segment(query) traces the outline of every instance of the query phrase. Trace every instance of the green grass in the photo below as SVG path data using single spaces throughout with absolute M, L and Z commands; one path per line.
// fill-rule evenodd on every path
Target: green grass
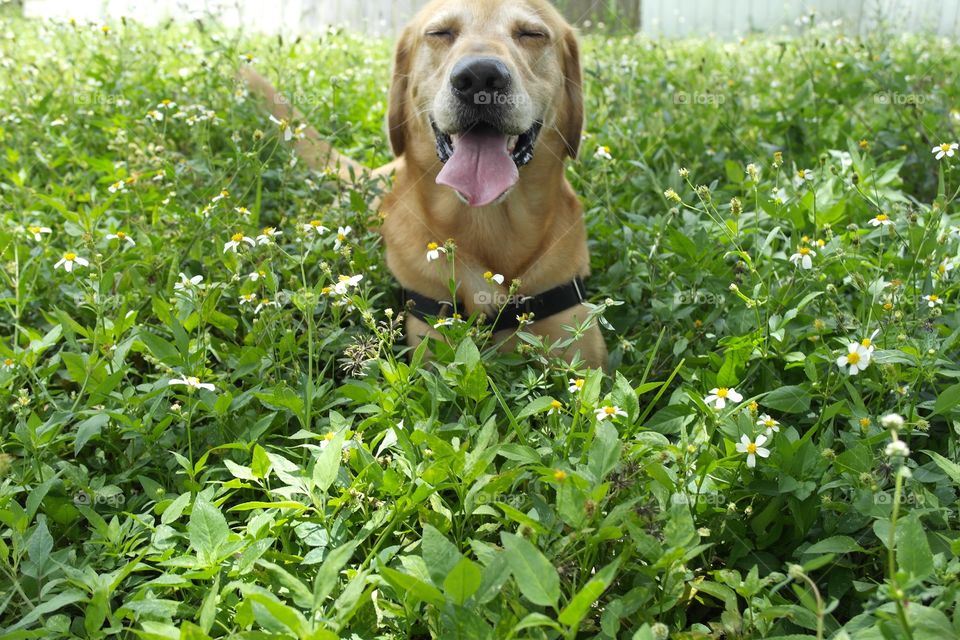
M 242 38 L 207 24 L 156 29 L 40 24 L 7 17 L 0 31 L 0 247 L 4 266 L 0 283 L 0 621 L 11 638 L 667 638 L 958 638 L 959 409 L 957 156 L 936 160 L 930 148 L 960 139 L 960 48 L 926 37 L 845 39 L 823 29 L 734 43 L 587 38 L 584 44 L 589 117 L 583 154 L 568 172 L 586 207 L 594 275 L 589 282 L 616 370 L 610 376 L 556 360 L 536 337 L 523 335 L 517 353 L 497 354 L 489 338 L 469 324 L 448 329 L 431 362 L 403 348 L 396 288 L 384 264 L 372 184 L 349 189 L 298 164 L 263 111 L 233 80 L 247 53 L 343 151 L 372 165 L 390 158 L 383 128 L 391 44 L 333 32 L 295 42 Z M 735 445 L 759 440 L 763 414 L 778 422 L 754 467 Z M 716 410 L 705 398 L 717 387 L 733 388 L 743 399 Z M 836 360 L 867 337 L 858 376 Z M 340 275 L 364 275 L 343 297 L 328 293 Z M 57 265 L 68 251 L 90 262 L 69 273 Z M 268 225 L 283 233 L 270 244 L 247 245 Z M 616 406 L 625 414 L 598 422 L 596 409 Z M 193 376 L 213 391 L 168 383 Z M 332 230 L 321 237 L 304 227 L 313 219 Z M 234 233 L 242 233 L 238 252 L 223 250 Z M 335 249 L 336 229 L 353 229 Z M 816 253 L 803 269 L 801 248 Z M 894 224 L 872 226 L 880 213 Z

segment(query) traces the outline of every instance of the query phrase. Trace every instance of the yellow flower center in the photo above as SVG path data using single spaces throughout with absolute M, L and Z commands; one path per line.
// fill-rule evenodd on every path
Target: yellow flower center
M 861 427 L 865 428 L 869 426 L 871 422 L 869 418 L 864 417 L 859 420 L 859 423 Z
M 847 360 L 849 364 L 854 365 L 858 364 L 860 360 L 860 355 L 856 352 L 848 353 Z
M 776 423 L 773 419 L 769 418 L 764 421 L 764 426 L 771 428 L 776 425 Z
M 273 234 L 276 228 L 272 227 L 265 227 L 262 232 L 263 235 L 269 236 Z
M 798 251 L 800 255 L 805 256 L 809 255 L 811 254 L 811 250 L 807 247 L 803 247 L 798 250 Z
M 861 341 L 862 346 L 868 348 L 873 345 L 872 344 L 872 340 L 870 338 L 866 338 Z
M 321 293 L 325 295 L 329 295 L 332 291 L 332 288 L 328 286 L 322 288 Z
M 122 240 L 126 239 L 127 235 L 124 231 L 119 231 L 115 234 L 118 239 Z
M 885 214 L 881 213 L 876 216 L 876 220 L 882 222 L 887 221 L 889 220 L 889 216 Z
M 220 192 L 220 196 L 224 198 L 229 197 L 230 194 L 229 193 L 227 190 L 223 190 Z
M 234 234 L 230 239 L 234 242 L 239 242 L 243 240 L 244 236 L 243 234 L 238 232 Z
M 718 398 L 725 398 L 727 397 L 729 393 L 729 389 L 727 388 L 719 388 L 716 394 Z
M 198 386 L 200 383 L 199 377 L 192 376 L 187 378 L 187 383 L 188 381 L 189 386 Z
M 457 313 L 454 313 L 452 316 L 453 319 L 458 321 L 462 319 L 462 318 L 461 314 Z
M 322 226 L 322 224 L 320 220 L 318 220 L 314 219 L 309 222 L 309 225 L 315 228 Z
M 947 143 L 940 144 L 940 148 L 943 152 L 947 152 L 951 150 L 951 144 Z
M 945 263 L 941 263 L 938 267 L 938 273 L 941 275 L 945 274 L 946 270 L 946 266 Z
M 801 242 L 805 244 L 810 242 L 810 237 L 805 235 L 801 237 Z
M 66 261 L 70 262 L 74 261 L 77 258 L 77 254 L 72 252 L 68 252 L 63 255 L 63 257 Z
M 606 415 L 615 415 L 617 411 L 616 407 L 611 406 L 607 406 L 603 408 Z
M 325 441 L 332 441 L 335 437 L 335 432 L 329 431 L 331 432 L 327 432 L 324 436 Z
M 169 99 L 163 99 L 160 103 L 166 106 L 169 106 L 173 101 Z
M 939 300 L 939 296 L 935 294 L 930 294 L 932 295 L 928 296 L 928 300 L 932 302 L 935 302 Z
M 40 233 L 41 229 L 40 227 L 36 226 L 28 226 L 28 228 L 27 228 L 30 233 L 35 235 L 36 234 Z
M 887 311 L 889 311 L 893 309 L 894 305 L 891 303 L 888 302 L 883 305 L 883 309 Z
M 10 358 L 6 358 L 4 361 L 4 365 L 9 367 L 14 365 L 14 360 Z
M 346 235 L 343 233 L 338 233 L 337 235 L 337 239 L 341 241 L 345 240 L 346 239 Z
M 347 282 L 350 280 L 350 276 L 340 275 L 338 277 L 338 281 L 341 282 Z
M 804 179 L 807 174 L 808 173 L 804 170 L 798 170 L 797 175 L 799 178 Z
M 553 475 L 554 479 L 559 482 L 564 481 L 567 477 L 567 473 L 562 470 L 556 470 Z
M 558 410 L 562 408 L 562 403 L 554 399 L 551 403 L 551 408 L 555 410 Z
M 490 271 L 486 271 L 483 275 L 484 279 L 490 281 L 493 277 L 493 273 Z
M 427 244 L 427 249 L 430 251 L 436 251 L 439 247 L 439 245 L 435 242 L 431 242 Z
M 751 442 L 746 446 L 746 450 L 748 454 L 756 454 L 757 449 L 757 445 L 756 444 Z
M 581 388 L 584 386 L 585 382 L 583 379 L 575 379 L 574 384 L 577 388 Z

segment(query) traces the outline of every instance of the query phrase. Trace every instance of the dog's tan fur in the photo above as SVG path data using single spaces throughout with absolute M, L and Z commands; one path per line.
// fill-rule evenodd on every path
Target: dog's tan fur
M 589 273 L 589 261 L 582 207 L 565 176 L 565 159 L 577 155 L 584 118 L 579 50 L 574 31 L 546 0 L 433 0 L 405 27 L 397 44 L 387 124 L 396 160 L 373 172 L 379 175 L 394 174 L 393 186 L 381 204 L 388 267 L 402 286 L 437 299 L 450 299 L 448 283 L 455 276 L 464 316 L 482 311 L 496 313 L 478 302 L 506 296 L 511 279 L 521 280 L 520 294 L 535 295 Z M 441 167 L 429 118 L 430 104 L 443 89 L 452 65 L 465 55 L 496 56 L 510 67 L 544 122 L 532 162 L 521 169 L 519 183 L 500 202 L 475 209 L 463 203 L 454 191 L 435 182 Z M 314 130 L 308 130 L 306 138 L 296 143 L 298 152 L 316 167 L 336 167 L 344 180 L 363 169 L 335 152 Z M 569 334 L 563 327 L 585 320 L 587 308 L 578 306 L 550 317 L 537 319 L 528 330 L 556 340 Z M 578 352 L 589 366 L 606 367 L 607 351 L 599 330 L 595 325 L 563 355 L 569 358 Z M 266 96 L 275 116 L 290 119 L 298 117 L 264 80 L 248 69 L 245 73 L 254 90 Z M 451 238 L 457 246 L 452 264 L 443 259 L 428 263 L 425 257 L 428 242 L 442 243 Z M 407 317 L 407 340 L 413 345 L 434 330 L 416 317 Z M 515 36 L 519 27 L 533 27 L 547 35 L 531 43 Z M 449 42 L 426 37 L 426 31 L 443 27 L 456 31 Z M 505 275 L 506 283 L 501 287 L 483 278 L 486 271 Z M 501 332 L 506 345 L 510 349 L 509 332 Z

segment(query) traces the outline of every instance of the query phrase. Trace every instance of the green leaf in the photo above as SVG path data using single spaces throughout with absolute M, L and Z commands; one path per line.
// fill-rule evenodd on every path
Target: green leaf
M 901 520 L 897 524 L 896 539 L 898 567 L 910 573 L 914 578 L 922 580 L 931 575 L 934 569 L 933 556 L 924 529 L 919 520 L 914 514 Z
M 350 559 L 359 543 L 352 540 L 329 552 L 320 567 L 315 578 L 313 594 L 313 609 L 317 611 L 326 598 L 332 593 L 333 589 L 339 582 L 339 573 Z
M 195 501 L 193 507 L 188 526 L 189 545 L 195 550 L 201 562 L 209 564 L 214 562 L 220 549 L 229 536 L 230 531 L 226 520 L 221 511 L 200 494 Z
M 447 575 L 456 565 L 460 560 L 462 555 L 454 544 L 449 541 L 441 532 L 429 524 L 425 524 L 423 528 L 423 537 L 421 543 L 421 554 L 428 569 L 431 580 L 436 585 L 442 585 Z
M 852 537 L 842 535 L 838 535 L 827 538 L 816 543 L 804 550 L 803 554 L 840 553 L 866 552 Z
M 781 387 L 770 392 L 763 398 L 762 403 L 764 406 L 784 413 L 804 413 L 810 410 L 811 396 L 803 387 L 790 385 Z
M 332 440 L 328 441 L 316 460 L 313 471 L 313 482 L 320 490 L 326 492 L 334 482 L 339 471 L 342 460 L 342 454 L 344 439 L 343 433 L 338 433 Z
M 437 588 L 411 575 L 386 567 L 381 567 L 380 575 L 397 590 L 397 594 L 401 599 L 407 594 L 412 595 L 422 601 L 441 607 L 446 603 L 445 597 Z
M 558 620 L 565 625 L 572 628 L 577 628 L 588 612 L 590 607 L 596 602 L 613 581 L 621 563 L 621 558 L 607 565 L 593 576 L 570 601 L 560 614 Z
M 936 401 L 931 415 L 941 415 L 953 411 L 960 403 L 960 383 L 951 386 L 944 390 L 938 397 Z
M 443 583 L 444 592 L 458 605 L 463 605 L 480 587 L 482 574 L 479 567 L 467 557 L 462 557 L 449 573 Z
M 559 577 L 554 567 L 540 551 L 537 547 L 522 537 L 503 531 L 501 535 L 501 541 L 510 562 L 511 571 L 523 596 L 532 603 L 541 606 L 550 606 L 556 608 L 560 595 Z
M 960 465 L 946 458 L 938 453 L 924 449 L 923 453 L 927 454 L 937 465 L 942 470 L 952 479 L 954 483 L 960 485 Z
M 521 420 L 534 415 L 541 413 L 550 409 L 554 398 L 550 396 L 541 396 L 529 402 L 516 416 L 516 420 Z
M 588 457 L 588 467 L 598 482 L 602 482 L 607 475 L 619 464 L 622 448 L 616 428 L 607 421 L 598 423 L 594 440 L 590 448 L 590 453 Z
M 103 427 L 109 423 L 110 417 L 105 413 L 99 413 L 88 418 L 78 425 L 74 443 L 74 449 L 75 455 L 79 454 L 85 444 L 93 437 L 99 435 Z

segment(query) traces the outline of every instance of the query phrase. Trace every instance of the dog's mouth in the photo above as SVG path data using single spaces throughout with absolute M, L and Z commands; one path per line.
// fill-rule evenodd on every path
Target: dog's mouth
M 487 123 L 478 121 L 460 133 L 448 134 L 442 131 L 431 121 L 436 140 L 438 156 L 444 166 L 437 178 L 437 183 L 455 189 L 470 206 L 479 207 L 489 205 L 504 196 L 519 180 L 519 170 L 533 159 L 535 145 L 542 126 L 542 122 L 535 122 L 531 128 L 519 135 L 510 135 Z

